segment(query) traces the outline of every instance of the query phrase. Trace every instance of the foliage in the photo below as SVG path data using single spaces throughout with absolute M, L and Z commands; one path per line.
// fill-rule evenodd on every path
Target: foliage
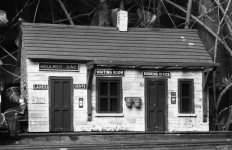
M 222 86 L 228 86 L 231 82 L 232 84 L 232 75 L 229 77 L 223 77 L 222 80 Z

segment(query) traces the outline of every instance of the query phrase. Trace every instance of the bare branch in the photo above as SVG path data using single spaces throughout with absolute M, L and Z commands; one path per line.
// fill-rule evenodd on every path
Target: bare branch
M 77 18 L 85 16 L 89 16 L 93 13 L 95 13 L 93 12 L 97 9 L 95 7 L 93 10 L 88 13 L 84 14 L 82 14 L 72 17 L 71 18 L 75 20 Z M 69 19 L 61 19 L 63 20 L 57 20 L 53 22 L 58 22 L 67 21 Z
M 231 19 L 230 21 L 230 15 L 229 17 L 226 13 L 226 18 L 227 22 L 226 22 L 228 27 L 230 31 L 231 33 L 232 31 L 232 27 L 231 29 L 232 23 Z M 214 0 L 214 1 L 218 6 L 222 13 L 225 14 L 225 11 L 222 6 L 218 0 Z
M 37 13 L 38 8 L 40 1 L 41 0 L 38 0 L 38 1 L 34 15 L 33 23 L 35 23 L 35 21 Z
M 223 90 L 220 94 L 218 98 L 218 100 L 216 106 L 216 110 L 218 110 L 220 102 L 221 102 L 222 98 L 227 91 L 232 87 L 232 81 L 231 83 L 227 85 L 225 89 L 223 89 Z
M 11 72 L 0 66 L 1 69 L 10 74 L 20 79 L 21 77 Z
M 21 14 L 26 7 L 32 5 L 33 4 L 35 0 L 34 0 L 30 3 L 29 4 L 29 0 L 27 0 L 27 1 L 22 8 L 14 17 L 11 22 L 12 23 L 14 23 L 15 19 Z
M 8 54 L 0 58 L 0 60 L 2 60 L 10 56 L 10 55 L 9 56 Z M 11 54 L 12 55 L 14 54 L 19 51 L 17 50 L 13 52 Z
M 195 16 L 193 15 L 190 16 L 200 25 L 204 28 L 212 35 L 216 38 L 217 36 L 215 32 L 213 31 Z M 218 41 L 220 41 L 223 45 L 230 55 L 231 57 L 232 55 L 232 51 L 228 45 L 224 40 L 219 37 L 218 36 Z M 174 3 L 169 0 L 163 0 L 166 2 L 182 11 L 182 12 L 187 13 L 187 11 L 180 6 Z
M 9 52 L 2 46 L 0 45 L 1 50 L 2 49 L 10 56 L 16 61 L 18 60 Z
M 163 0 L 161 0 L 162 5 L 164 6 L 165 10 L 167 13 L 167 14 L 169 17 L 171 21 L 174 26 L 175 29 L 177 29 L 176 25 L 175 24 L 168 11 L 168 10 L 163 2 Z
M 228 1 L 230 2 L 228 2 L 226 10 L 222 18 L 219 23 L 217 31 L 217 35 L 215 40 L 215 44 L 214 57 L 214 62 L 216 62 L 217 56 L 217 50 L 218 40 L 221 28 L 222 23 L 223 23 L 229 9 L 230 3 L 231 5 L 231 0 Z
M 52 1 L 50 1 L 50 6 L 52 18 L 52 22 L 54 25 L 54 20 L 53 7 Z
M 225 13 L 224 13 L 222 18 L 219 23 L 217 31 L 217 36 L 215 40 L 215 44 L 214 57 L 214 62 L 218 61 L 217 60 L 217 50 L 218 40 L 221 28 L 221 26 L 226 16 L 229 9 L 230 3 L 231 5 L 231 0 L 229 0 L 227 5 Z M 226 92 L 232 85 L 232 83 L 228 85 L 220 94 L 217 100 L 216 106 L 216 110 L 218 110 L 219 105 L 221 101 L 222 97 Z M 216 73 L 214 73 L 214 82 L 216 82 L 215 80 L 216 78 Z M 216 85 L 215 83 L 213 84 Z M 216 89 L 215 92 L 216 93 Z M 216 94 L 215 95 L 216 98 Z
M 60 5 L 63 10 L 71 25 L 74 25 L 73 21 L 70 16 L 70 15 L 67 10 L 65 6 L 61 0 L 57 0 L 57 1 Z

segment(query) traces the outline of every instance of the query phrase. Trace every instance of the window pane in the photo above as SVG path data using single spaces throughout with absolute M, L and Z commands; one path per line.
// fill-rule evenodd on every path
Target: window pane
M 193 113 L 194 111 L 194 109 L 193 104 L 194 106 L 193 99 L 193 87 L 192 89 L 193 80 L 183 80 L 181 81 L 180 79 L 179 84 L 180 82 L 179 86 L 180 85 L 179 89 L 180 91 L 179 90 L 180 102 L 179 100 L 180 104 L 179 103 L 180 110 L 179 108 L 181 114 L 182 113 Z
M 108 87 L 108 83 L 106 82 L 100 82 L 100 90 L 99 88 L 100 92 L 100 95 L 102 96 L 105 95 L 103 96 L 107 95 Z
M 191 100 L 188 98 L 182 98 L 181 106 L 182 110 L 181 112 L 184 113 L 191 113 Z
M 184 82 L 181 84 L 182 88 L 181 86 L 182 91 L 180 92 L 182 92 L 182 96 L 190 96 L 191 89 L 190 88 L 190 83 L 186 82 Z
M 97 111 L 100 113 L 115 113 L 119 112 L 121 107 L 120 99 L 121 83 L 120 85 L 121 79 L 120 78 L 118 79 L 112 78 L 112 80 L 109 78 L 97 78 L 97 90 L 98 90 L 97 94 L 98 99 L 97 104 Z
M 118 102 L 117 98 L 111 98 L 110 101 L 110 111 L 114 111 L 114 112 L 118 111 Z
M 99 102 L 100 108 L 99 106 L 100 110 L 101 111 L 108 111 L 108 99 L 106 98 L 100 98 L 100 104 Z
M 116 96 L 118 93 L 118 89 L 119 91 L 118 86 L 118 82 L 111 82 L 110 85 L 110 95 L 112 96 Z

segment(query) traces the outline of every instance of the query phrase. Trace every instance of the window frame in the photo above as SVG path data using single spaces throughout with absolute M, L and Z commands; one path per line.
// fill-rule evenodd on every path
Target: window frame
M 179 114 L 194 114 L 195 112 L 194 94 L 194 80 L 192 79 L 178 79 L 178 104 L 179 104 L 178 106 Z M 182 97 L 183 97 L 181 91 L 182 93 L 182 83 L 188 83 L 190 86 L 190 94 L 189 96 L 185 96 L 186 99 L 186 97 L 191 99 L 189 100 L 191 101 L 189 105 L 191 106 L 189 106 L 191 110 L 188 112 L 183 112 L 182 105 L 182 100 L 183 102 Z
M 97 94 L 96 99 L 96 112 L 100 114 L 109 114 L 118 113 L 122 113 L 122 78 L 120 77 L 96 77 L 96 96 Z M 118 100 L 117 104 L 118 110 L 116 111 L 100 111 L 100 97 L 101 99 L 100 90 L 100 84 L 102 81 L 106 81 L 108 85 L 111 81 L 115 81 L 119 83 L 119 92 L 117 96 Z M 110 92 L 109 90 L 108 92 L 107 97 L 108 101 L 111 101 L 108 99 L 112 96 L 108 95 Z M 109 110 L 109 105 L 108 108 Z

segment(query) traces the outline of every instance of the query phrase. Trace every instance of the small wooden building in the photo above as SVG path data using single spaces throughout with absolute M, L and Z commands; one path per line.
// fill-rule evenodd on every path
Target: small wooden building
M 144 29 L 129 28 L 127 32 L 120 32 L 115 28 L 107 27 L 77 26 L 42 24 L 36 24 L 22 23 L 21 77 L 21 93 L 27 98 L 28 108 L 28 112 L 29 132 L 54 132 L 77 131 L 163 131 L 167 132 L 184 131 L 209 131 L 207 94 L 203 91 L 206 84 L 208 71 L 210 71 L 218 65 L 213 63 L 207 51 L 199 38 L 196 30 L 176 29 L 168 29 L 142 28 Z

